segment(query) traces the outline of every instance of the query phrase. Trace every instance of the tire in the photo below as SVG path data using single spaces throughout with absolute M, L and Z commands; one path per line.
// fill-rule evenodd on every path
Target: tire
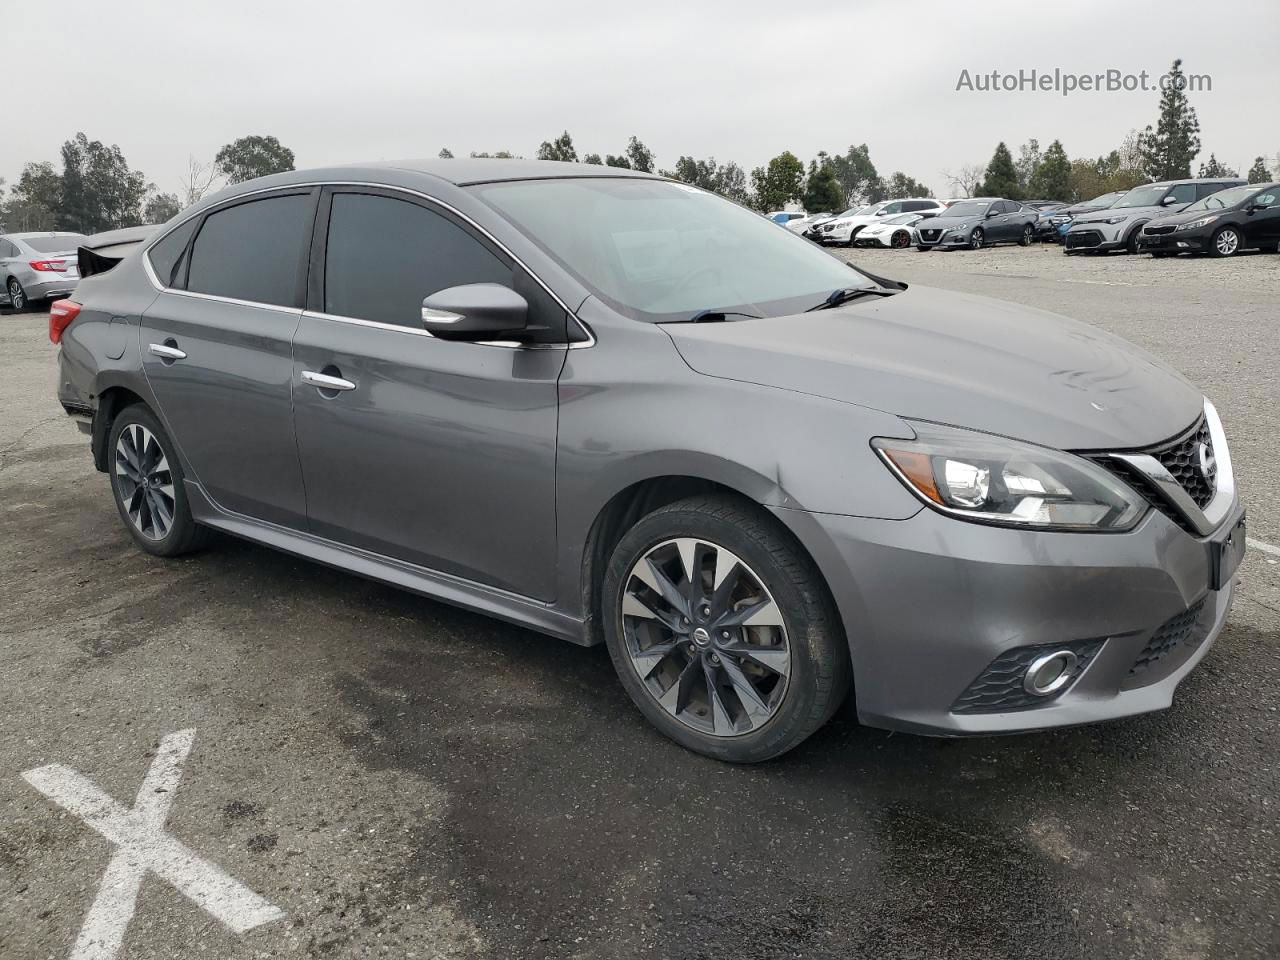
M 157 418 L 143 404 L 133 404 L 118 412 L 111 427 L 107 449 L 108 467 L 113 497 L 122 521 L 137 545 L 154 556 L 175 557 L 203 547 L 208 541 L 211 532 L 193 521 L 185 491 L 183 472 L 172 443 Z M 145 484 L 137 484 L 138 475 L 147 480 Z
M 932 248 L 927 246 L 921 245 L 917 245 L 916 248 L 918 252 L 929 252 Z
M 904 248 L 910 245 L 910 235 L 907 231 L 901 230 L 891 235 L 890 246 L 899 249 Z
M 1172 255 L 1172 253 L 1168 251 L 1153 251 L 1149 254 L 1154 258 L 1164 258 L 1168 257 Z
M 1235 256 L 1244 247 L 1244 240 L 1238 228 L 1229 225 L 1221 228 L 1214 233 L 1208 249 L 1211 256 L 1218 258 Z
M 1265 244 L 1259 247 L 1260 252 L 1265 253 L 1275 253 L 1280 252 L 1280 244 L 1273 243 L 1271 244 Z
M 982 249 L 985 244 L 985 236 L 984 231 L 980 228 L 974 228 L 969 241 L 969 248 L 973 250 Z
M 847 695 L 851 672 L 848 649 L 838 615 L 814 563 L 780 524 L 757 505 L 728 496 L 697 496 L 673 503 L 644 516 L 622 537 L 607 566 L 601 596 L 606 643 L 621 683 L 641 713 L 663 734 L 691 751 L 731 763 L 757 763 L 779 756 L 803 742 L 829 719 Z M 713 587 L 716 571 L 723 574 L 719 599 Z M 691 579 L 686 564 L 699 572 Z
M 11 309 L 16 313 L 21 313 L 26 311 L 29 305 L 26 295 L 19 281 L 15 278 L 10 278 L 7 283 L 7 290 L 10 300 Z
M 1029 225 L 1025 226 L 1018 244 L 1024 247 L 1030 246 L 1034 239 L 1034 229 Z
M 1138 223 L 1133 229 L 1129 235 L 1125 243 L 1125 249 L 1130 254 L 1138 254 L 1138 237 L 1143 225 Z

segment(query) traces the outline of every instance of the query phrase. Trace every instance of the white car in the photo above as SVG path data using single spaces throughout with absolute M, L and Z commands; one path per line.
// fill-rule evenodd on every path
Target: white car
M 830 212 L 819 212 L 791 220 L 784 224 L 786 228 L 798 234 L 805 235 L 813 228 L 831 219 L 835 215 Z
M 917 198 L 905 198 L 887 201 L 859 209 L 855 214 L 848 216 L 843 214 L 821 225 L 820 241 L 825 244 L 852 245 L 859 232 L 867 226 L 904 213 L 917 213 L 923 216 L 940 215 L 945 209 L 943 203 L 935 199 Z
M 773 211 L 765 214 L 766 218 L 782 226 L 785 226 L 792 221 L 806 217 L 805 213 L 797 211 Z
M 916 243 L 917 237 L 914 225 L 924 218 L 919 213 L 907 213 L 892 217 L 882 221 L 865 226 L 856 234 L 855 245 L 860 246 L 891 247 L 900 249 L 910 247 Z

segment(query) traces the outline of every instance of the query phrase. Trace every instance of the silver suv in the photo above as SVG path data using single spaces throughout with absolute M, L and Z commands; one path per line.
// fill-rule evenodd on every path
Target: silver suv
M 1183 209 L 1190 204 L 1224 189 L 1245 184 L 1243 179 L 1187 179 L 1143 185 L 1132 189 L 1108 208 L 1079 216 L 1071 225 L 1064 237 L 1064 253 L 1099 252 L 1120 249 L 1136 254 L 1142 227 L 1151 220 Z
M 1005 303 L 872 277 L 744 208 L 685 184 L 609 167 L 482 159 L 334 168 L 283 174 L 236 186 L 183 213 L 144 247 L 98 269 L 50 313 L 50 338 L 62 345 L 58 400 L 84 427 L 128 533 L 148 553 L 177 556 L 221 530 L 582 644 L 606 643 L 624 688 L 654 726 L 686 747 L 729 761 L 761 761 L 796 746 L 827 720 L 853 686 L 859 718 L 872 725 L 950 736 L 1053 728 L 1163 709 L 1224 625 L 1245 537 L 1225 434 L 1215 407 L 1181 376 L 1141 350 L 1086 325 Z

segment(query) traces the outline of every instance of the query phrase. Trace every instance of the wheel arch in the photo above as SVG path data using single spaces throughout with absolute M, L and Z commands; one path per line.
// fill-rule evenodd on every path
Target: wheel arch
M 108 442 L 115 418 L 120 411 L 133 404 L 142 404 L 156 413 L 146 399 L 124 385 L 111 385 L 102 390 L 98 395 L 98 403 L 93 421 L 91 448 L 94 464 L 97 470 L 105 473 L 108 469 Z

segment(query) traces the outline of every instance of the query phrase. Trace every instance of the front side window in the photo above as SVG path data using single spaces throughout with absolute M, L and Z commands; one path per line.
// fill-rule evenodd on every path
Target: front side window
M 488 282 L 512 286 L 512 267 L 460 226 L 444 216 L 412 202 L 379 195 L 337 193 L 332 198 L 325 258 L 324 313 L 422 329 L 421 312 L 423 299 L 443 289 L 464 284 Z
M 984 217 L 991 204 L 987 202 L 977 201 L 963 201 L 953 204 L 947 211 L 947 216 L 957 218 Z
M 1133 188 L 1114 204 L 1114 209 L 1120 209 L 1159 206 L 1169 189 L 1166 183 Z
M 784 316 L 815 305 L 836 288 L 873 286 L 865 275 L 791 232 L 776 230 L 756 214 L 706 191 L 668 181 L 594 177 L 498 182 L 469 188 L 558 262 L 604 302 L 633 319 L 656 323 L 683 320 L 703 311 L 734 311 L 763 316 Z
M 1193 184 L 1180 184 L 1172 189 L 1169 194 L 1174 200 L 1173 206 L 1190 203 L 1197 199 L 1197 185 Z
M 308 220 L 311 198 L 306 193 L 253 200 L 213 212 L 204 221 L 191 249 L 187 287 L 189 291 L 284 307 L 300 307 L 299 274 L 309 242 Z

